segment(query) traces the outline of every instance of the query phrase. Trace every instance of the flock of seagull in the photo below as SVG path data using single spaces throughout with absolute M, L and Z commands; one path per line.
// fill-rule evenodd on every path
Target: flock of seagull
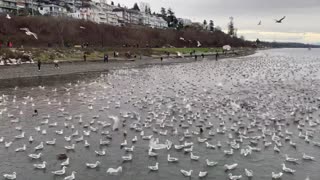
M 254 57 L 249 61 L 236 59 L 235 61 L 201 62 L 189 64 L 141 69 L 118 70 L 93 80 L 83 80 L 58 86 L 20 87 L 6 91 L 0 97 L 0 115 L 2 126 L 11 130 L 8 134 L 0 133 L 0 147 L 16 153 L 24 155 L 35 171 L 47 170 L 53 176 L 62 176 L 64 180 L 83 179 L 77 175 L 78 166 L 87 168 L 87 174 L 92 169 L 102 168 L 112 156 L 117 157 L 120 162 L 106 168 L 105 173 L 111 176 L 120 176 L 131 170 L 125 166 L 138 160 L 144 155 L 154 163 L 146 163 L 142 170 L 158 173 L 166 166 L 181 167 L 175 174 L 187 177 L 208 178 L 216 173 L 216 168 L 224 168 L 227 179 L 234 180 L 256 177 L 261 178 L 261 171 L 255 173 L 256 167 L 246 167 L 244 162 L 270 151 L 275 153 L 271 157 L 265 156 L 266 159 L 275 157 L 284 161 L 280 164 L 272 164 L 274 170 L 268 173 L 268 178 L 281 179 L 285 174 L 294 175 L 302 162 L 311 164 L 317 162 L 318 151 L 316 149 L 320 144 L 316 139 L 320 121 L 312 116 L 319 109 L 318 104 L 319 99 L 309 99 L 298 90 L 304 90 L 305 84 L 290 89 L 289 79 L 297 78 L 304 69 L 280 58 L 276 61 L 267 58 L 262 61 Z M 23 178 L 25 172 L 16 171 L 13 167 L 12 172 L 4 172 L 2 176 L 6 179 Z M 79 164 L 78 160 L 87 155 L 94 158 L 83 164 Z M 301 79 L 308 83 L 308 77 L 317 70 L 310 64 L 311 72 Z M 193 169 L 187 166 L 186 160 L 200 165 L 198 169 Z M 313 154 L 309 152 L 289 154 L 293 151 L 303 152 L 305 147 L 314 148 Z M 64 160 L 52 159 L 51 153 Z M 219 161 L 214 154 L 224 154 Z M 243 160 L 232 159 L 241 156 Z M 9 162 L 14 167 L 15 162 Z M 310 179 L 307 174 L 304 179 Z M 198 72 L 199 67 L 204 71 Z M 273 74 L 269 73 L 272 68 Z M 53 165 L 58 163 L 58 167 Z

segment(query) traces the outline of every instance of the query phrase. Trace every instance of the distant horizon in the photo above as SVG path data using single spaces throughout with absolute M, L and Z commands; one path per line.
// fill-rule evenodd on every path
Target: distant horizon
M 215 0 L 203 0 L 199 1 L 193 0 L 138 0 L 113 0 L 115 4 L 119 3 L 128 7 L 132 7 L 134 3 L 146 2 L 150 4 L 152 12 L 160 12 L 161 7 L 167 8 L 172 8 L 177 17 L 186 18 L 190 19 L 194 22 L 203 22 L 203 20 L 213 20 L 216 26 L 226 29 L 229 21 L 229 17 L 234 17 L 234 22 L 237 29 L 238 27 L 238 35 L 243 36 L 248 40 L 253 40 L 258 38 L 263 41 L 294 42 L 308 44 L 320 44 L 320 24 L 317 23 L 320 10 L 320 0 L 314 0 L 303 1 L 299 0 L 280 0 L 282 1 L 272 0 L 267 1 L 261 0 L 231 0 L 227 1 Z M 276 24 L 274 20 L 281 18 L 286 15 L 286 18 L 282 24 Z M 257 26 L 260 20 L 262 21 L 262 26 Z M 112 1 L 108 0 L 108 4 Z

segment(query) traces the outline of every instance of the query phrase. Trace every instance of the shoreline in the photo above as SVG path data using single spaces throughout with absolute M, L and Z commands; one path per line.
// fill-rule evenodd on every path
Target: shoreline
M 143 57 L 142 59 L 134 60 L 127 59 L 117 60 L 113 60 L 104 63 L 102 60 L 91 60 L 86 62 L 80 61 L 67 61 L 59 63 L 60 69 L 54 69 L 54 64 L 50 63 L 46 63 L 42 64 L 40 73 L 37 69 L 37 64 L 26 64 L 10 66 L 0 66 L 0 88 L 8 88 L 18 86 L 27 86 L 30 84 L 34 84 L 35 78 L 37 82 L 36 84 L 43 83 L 50 80 L 50 78 L 63 80 L 68 75 L 82 76 L 87 74 L 101 72 L 108 72 L 114 70 L 120 69 L 135 68 L 139 68 L 151 66 L 156 65 L 171 65 L 183 63 L 189 63 L 196 62 L 194 58 L 189 56 L 185 56 L 184 58 L 174 58 L 172 57 L 166 58 L 161 62 L 160 57 Z M 234 53 L 229 53 L 225 55 L 220 55 L 219 60 L 223 59 L 230 58 L 242 57 L 254 54 L 257 50 L 251 49 L 252 50 L 237 51 Z M 208 54 L 204 57 L 208 60 L 215 61 L 215 54 Z M 198 55 L 198 61 L 202 61 L 202 57 Z

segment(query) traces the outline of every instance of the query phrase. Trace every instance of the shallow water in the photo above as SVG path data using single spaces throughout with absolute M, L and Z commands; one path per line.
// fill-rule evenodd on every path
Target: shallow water
M 63 80 L 56 78 L 49 81 L 35 80 L 35 84 L 15 88 L 1 89 L 0 108 L 0 137 L 4 136 L 4 141 L 14 141 L 9 148 L 4 148 L 4 143 L 0 143 L 0 174 L 17 172 L 17 179 L 32 180 L 63 179 L 63 177 L 54 176 L 51 171 L 59 170 L 61 161 L 57 159 L 56 154 L 65 153 L 70 157 L 70 164 L 65 175 L 77 170 L 76 179 L 138 179 L 185 179 L 179 169 L 193 170 L 192 178 L 197 179 L 199 171 L 208 171 L 208 176 L 202 179 L 227 179 L 229 172 L 225 172 L 224 164 L 239 163 L 238 167 L 230 172 L 235 175 L 242 175 L 245 180 L 244 167 L 254 171 L 254 179 L 271 179 L 271 172 L 282 172 L 281 163 L 285 161 L 285 154 L 299 159 L 298 164 L 286 162 L 286 166 L 296 170 L 294 174 L 284 173 L 282 179 L 299 180 L 304 179 L 308 176 L 312 179 L 318 179 L 317 173 L 320 168 L 320 150 L 313 142 L 320 142 L 319 132 L 320 80 L 320 50 L 294 49 L 262 50 L 253 56 L 215 61 L 206 60 L 198 62 L 165 66 L 154 66 L 145 68 L 116 70 L 105 73 L 95 73 L 87 76 L 81 75 Z M 180 144 L 179 140 L 185 130 L 199 132 L 197 125 L 207 126 L 210 122 L 214 125 L 212 129 L 215 133 L 218 129 L 226 128 L 226 133 L 209 136 L 209 129 L 205 129 L 203 134 L 195 135 L 191 138 L 185 138 L 189 142 L 194 142 L 193 154 L 201 156 L 199 161 L 190 160 L 190 155 L 174 149 L 153 151 L 158 153 L 158 158 L 148 157 L 148 140 L 142 140 L 139 132 L 129 127 L 134 123 L 142 125 L 151 119 L 151 128 L 143 128 L 144 135 L 152 135 L 163 143 L 168 139 L 175 144 Z M 285 130 L 292 132 L 291 140 L 298 144 L 296 149 L 281 137 L 280 153 L 273 151 L 274 143 L 265 149 L 262 138 L 258 142 L 257 147 L 261 148 L 261 152 L 254 152 L 246 157 L 240 154 L 240 150 L 234 150 L 234 155 L 226 156 L 222 151 L 231 149 L 229 142 L 239 138 L 237 133 L 230 128 L 234 127 L 237 132 L 240 126 L 247 126 L 256 120 L 258 126 L 247 128 L 253 132 L 245 134 L 249 139 L 244 139 L 239 148 L 244 148 L 250 144 L 250 137 L 262 135 L 261 128 L 286 135 Z M 83 142 L 77 143 L 73 140 L 83 135 L 83 130 L 89 130 L 83 126 L 90 123 L 96 115 L 100 116 L 90 126 L 99 128 L 97 132 L 91 132 L 90 137 L 84 137 L 90 144 L 90 148 L 85 148 Z M 119 145 L 125 138 L 122 133 L 125 129 L 127 133 L 128 147 L 135 146 L 132 162 L 123 163 L 121 157 L 127 154 Z M 41 151 L 44 155 L 41 160 L 31 160 L 27 155 L 35 152 L 34 147 L 43 142 L 51 140 L 57 138 L 56 145 L 52 146 L 48 145 Z M 111 122 L 110 115 L 119 116 L 121 123 L 120 131 L 112 132 L 112 126 L 104 128 L 97 121 Z M 204 143 L 198 143 L 198 137 L 208 137 L 211 145 L 221 141 L 222 149 L 208 150 Z M 301 131 L 304 135 L 307 130 L 314 132 L 309 144 L 298 136 L 299 132 L 296 121 L 300 119 Z M 101 134 L 102 131 L 110 131 L 112 138 L 111 144 L 107 146 L 99 146 L 99 139 L 106 140 L 106 136 Z M 124 171 L 118 176 L 107 175 L 106 170 L 111 167 L 115 168 L 121 165 Z M 48 163 L 45 171 L 35 170 L 32 165 L 44 161 Z M 14 128 L 21 125 L 26 137 L 18 141 L 13 138 L 21 132 Z M 99 169 L 87 169 L 85 162 L 93 163 L 99 160 L 101 164 Z M 49 124 L 57 121 L 58 127 L 52 127 L 41 123 L 46 115 L 50 115 Z M 178 163 L 167 163 L 167 153 L 180 159 Z M 71 143 L 65 141 L 64 136 L 69 136 L 78 129 L 79 135 L 73 138 Z M 159 171 L 151 173 L 147 167 L 156 163 L 159 162 Z M 96 157 L 95 150 L 107 149 L 107 156 Z M 216 167 L 206 167 L 206 159 L 219 162 Z M 302 160 L 302 153 L 314 156 L 316 161 Z M 65 151 L 64 146 L 76 143 L 75 151 Z M 13 151 L 24 144 L 28 145 L 25 153 Z M 275 119 L 284 124 L 281 130 L 270 121 Z M 41 134 L 33 128 L 37 126 L 47 130 L 47 134 Z M 168 135 L 164 136 L 154 132 L 153 128 L 162 131 L 168 130 Z M 173 135 L 171 125 L 178 129 L 179 135 Z M 39 116 L 32 117 L 33 109 L 39 110 Z M 64 129 L 64 135 L 57 135 L 54 131 Z M 83 123 L 79 124 L 76 116 L 81 114 Z M 134 136 L 138 136 L 138 142 L 132 144 L 131 140 Z M 35 140 L 32 144 L 28 142 L 29 136 L 33 136 Z M 20 123 L 11 123 L 10 120 L 19 118 Z M 189 125 L 188 121 L 193 124 L 181 129 L 180 124 Z M 166 127 L 160 128 L 159 121 L 163 121 Z M 266 135 L 265 141 L 271 141 L 271 136 Z M 310 122 L 317 124 L 310 127 Z M 87 107 L 92 103 L 93 109 Z M 65 127 L 64 123 L 68 123 L 69 127 Z M 14 117 L 8 117 L 9 113 Z M 176 120 L 171 121 L 174 116 Z M 219 124 L 225 122 L 224 126 Z M 233 137 L 229 138 L 230 133 Z

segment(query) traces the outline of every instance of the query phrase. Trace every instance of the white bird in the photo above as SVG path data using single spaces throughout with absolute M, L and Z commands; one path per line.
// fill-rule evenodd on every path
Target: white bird
M 225 170 L 231 170 L 235 169 L 238 165 L 239 164 L 235 163 L 230 165 L 226 164 L 223 166 L 227 169 Z
M 131 161 L 132 159 L 132 154 L 127 155 L 129 156 L 122 156 L 123 161 Z
M 247 177 L 253 177 L 253 171 L 245 168 L 245 173 Z
M 197 47 L 201 47 L 201 44 L 198 40 L 197 43 Z
M 122 172 L 122 166 L 119 166 L 119 167 L 115 169 L 113 168 L 108 168 L 107 173 L 111 175 L 117 175 Z
M 285 172 L 289 173 L 293 173 L 296 171 L 294 170 L 286 167 L 286 166 L 283 162 L 282 164 L 282 170 Z
M 66 166 L 63 166 L 61 170 L 53 171 L 52 170 L 52 174 L 57 175 L 64 175 L 65 174 Z
M 15 136 L 16 139 L 21 139 L 25 137 L 25 132 L 23 132 L 19 135 Z
M 210 167 L 217 165 L 218 163 L 219 162 L 212 161 L 208 161 L 210 160 L 206 159 L 207 166 L 212 166 Z
M 167 161 L 170 162 L 178 162 L 179 159 L 174 157 L 170 157 L 172 156 L 169 154 L 167 156 Z
M 84 142 L 84 147 L 89 147 L 90 145 L 86 139 Z
M 110 141 L 106 140 L 107 141 L 103 141 L 101 138 L 100 141 L 101 142 L 99 142 L 101 146 L 105 145 L 109 145 L 110 143 Z
M 158 155 L 158 154 L 154 152 L 152 152 L 152 147 L 150 147 L 148 151 L 148 156 L 153 157 L 159 156 Z
M 13 174 L 3 174 L 3 177 L 6 179 L 12 180 L 16 179 L 16 172 L 11 173 Z
M 193 160 L 199 160 L 200 156 L 198 156 L 194 155 L 191 151 L 190 156 L 190 158 Z
M 92 164 L 90 163 L 86 163 L 86 165 L 88 168 L 92 168 L 92 169 L 96 168 L 101 164 L 100 161 L 95 161 L 97 162 Z
M 137 141 L 138 139 L 136 135 L 132 140 L 133 143 Z
M 80 25 L 80 29 L 87 29 L 85 27 L 81 26 Z
M 231 174 L 233 173 L 229 173 L 228 175 L 230 180 L 237 180 L 242 178 L 242 175 L 237 175 L 239 176 L 233 175 Z
M 155 166 L 148 166 L 148 170 L 149 169 L 152 171 L 157 171 L 159 168 L 159 164 L 160 163 L 156 162 Z
M 121 147 L 124 146 L 128 145 L 127 144 L 127 140 L 123 140 L 125 141 L 122 143 L 121 142 Z
M 290 158 L 286 153 L 285 156 L 287 162 L 292 162 L 296 163 L 299 159 L 294 158 Z
M 8 142 L 5 142 L 5 147 L 8 148 L 11 146 L 12 142 L 12 141 Z
M 37 159 L 41 158 L 42 154 L 41 152 L 37 154 L 29 154 L 28 156 L 33 159 Z
M 189 177 L 192 175 L 193 170 L 188 170 L 190 171 L 183 170 L 181 169 L 180 171 L 184 176 Z
M 70 145 L 72 146 L 64 146 L 65 149 L 70 150 L 74 150 L 75 148 L 75 144 Z
M 44 147 L 43 142 L 39 142 L 41 143 L 33 149 L 37 150 L 42 150 Z
M 7 19 L 11 19 L 10 15 L 8 13 L 6 16 Z
M 70 176 L 65 177 L 64 180 L 74 180 L 75 178 L 76 171 L 73 171 Z
M 33 164 L 33 166 L 37 169 L 45 169 L 46 167 L 46 161 L 43 161 L 43 163 L 37 164 Z
M 25 31 L 26 35 L 30 36 L 31 34 L 35 39 L 39 39 L 38 38 L 37 34 L 36 34 L 32 32 L 27 28 L 20 28 L 20 30 Z
M 46 144 L 49 145 L 55 145 L 56 141 L 56 139 L 51 140 L 53 141 L 46 141 Z
M 95 153 L 99 156 L 105 156 L 106 154 L 106 152 L 104 148 L 102 151 L 95 151 Z
M 29 137 L 29 141 L 31 144 L 34 140 L 32 136 Z
M 134 151 L 134 147 L 136 146 L 131 146 L 133 147 L 128 148 L 130 147 L 126 147 L 123 149 L 127 152 L 133 152 Z
M 68 166 L 69 164 L 70 159 L 68 158 L 63 162 L 62 161 L 61 166 Z
M 23 147 L 18 148 L 14 151 L 17 152 L 22 152 L 26 150 L 26 145 L 24 143 Z
M 200 171 L 199 174 L 200 179 L 201 178 L 207 176 L 208 172 L 206 171 L 202 172 L 204 171 Z
M 307 155 L 304 153 L 303 155 L 303 159 L 306 160 L 314 160 L 315 158 L 311 156 Z
M 272 172 L 272 179 L 280 179 L 282 177 L 283 173 L 282 172 L 276 173 Z
M 4 141 L 4 137 L 1 137 L 0 139 L 0 143 L 3 143 Z

